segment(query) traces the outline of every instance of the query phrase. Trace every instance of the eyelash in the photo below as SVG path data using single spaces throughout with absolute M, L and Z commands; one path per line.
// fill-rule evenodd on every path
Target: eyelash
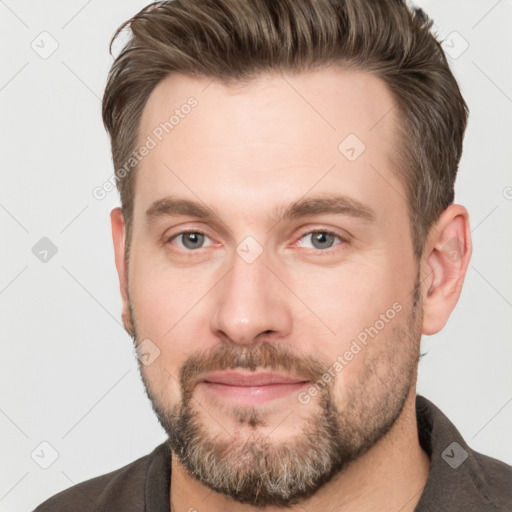
M 332 247 L 323 250 L 321 249 L 314 249 L 308 248 L 309 253 L 320 254 L 328 254 L 335 250 L 336 247 L 348 243 L 348 240 L 337 233 L 333 231 L 326 229 L 315 229 L 306 231 L 300 234 L 297 240 L 301 240 L 304 236 L 309 235 L 315 233 L 320 233 L 328 235 L 332 235 L 340 240 L 340 243 L 332 246 Z M 182 235 L 189 233 L 195 233 L 203 235 L 206 237 L 210 238 L 206 233 L 200 230 L 194 229 L 179 232 L 174 234 L 166 240 L 165 245 L 169 244 L 176 238 Z M 191 249 L 185 250 L 185 252 L 190 253 L 195 252 L 204 247 L 199 247 L 201 248 L 195 250 Z
M 320 233 L 328 235 L 332 235 L 340 240 L 340 243 L 336 244 L 329 248 L 323 250 L 321 249 L 308 248 L 309 253 L 320 254 L 329 254 L 337 250 L 336 247 L 346 244 L 348 240 L 337 233 L 333 231 L 326 229 L 316 229 L 312 230 L 306 231 L 300 234 L 298 241 L 301 240 L 304 236 L 309 235 L 315 233 Z

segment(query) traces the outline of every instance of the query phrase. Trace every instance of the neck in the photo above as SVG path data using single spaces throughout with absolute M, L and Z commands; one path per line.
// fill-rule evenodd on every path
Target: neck
M 365 454 L 351 464 L 342 472 L 325 485 L 313 496 L 292 507 L 287 507 L 289 512 L 309 510 L 307 512 L 373 512 L 395 510 L 402 512 L 413 512 L 422 494 L 430 468 L 430 460 L 419 444 L 415 406 L 416 386 L 412 387 L 402 413 L 388 433 Z M 243 512 L 262 511 L 250 505 L 237 503 L 207 488 L 191 477 L 175 457 L 173 456 L 171 478 L 171 512 L 185 512 L 207 510 L 213 512 L 222 512 L 226 510 Z M 282 512 L 282 507 L 265 507 L 265 512 Z

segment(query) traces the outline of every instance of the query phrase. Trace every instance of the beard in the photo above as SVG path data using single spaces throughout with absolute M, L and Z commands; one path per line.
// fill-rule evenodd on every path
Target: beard
M 152 387 L 139 360 L 139 368 L 146 392 L 159 421 L 168 436 L 168 445 L 173 455 L 192 477 L 208 488 L 238 502 L 263 508 L 270 505 L 288 507 L 312 496 L 325 484 L 347 469 L 351 463 L 363 455 L 388 433 L 400 416 L 416 378 L 423 314 L 420 280 L 418 275 L 405 319 L 396 318 L 390 321 L 391 332 L 380 333 L 376 340 L 368 341 L 374 346 L 362 348 L 363 363 L 354 382 L 339 391 L 338 406 L 334 395 L 336 378 L 319 389 L 317 398 L 306 405 L 300 403 L 295 407 L 310 407 L 301 432 L 285 441 L 277 442 L 262 434 L 259 427 L 267 426 L 267 411 L 260 407 L 230 407 L 226 413 L 236 420 L 238 426 L 245 428 L 241 434 L 238 429 L 221 436 L 209 433 L 208 424 L 216 420 L 208 415 L 201 417 L 201 406 L 193 395 L 199 376 L 205 372 L 241 368 L 253 371 L 259 368 L 308 376 L 312 382 L 320 382 L 330 366 L 313 355 L 301 356 L 291 353 L 288 347 L 282 344 L 263 343 L 256 346 L 243 346 L 232 343 L 219 345 L 211 352 L 197 352 L 188 357 L 180 369 L 179 380 L 182 399 L 171 407 Z M 140 341 L 132 307 L 129 301 L 130 317 L 134 341 Z

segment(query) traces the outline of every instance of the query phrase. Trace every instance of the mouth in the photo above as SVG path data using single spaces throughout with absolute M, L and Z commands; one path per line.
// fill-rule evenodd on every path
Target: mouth
M 220 399 L 229 401 L 238 405 L 256 405 L 278 399 L 288 397 L 293 394 L 301 391 L 301 389 L 308 385 L 310 381 L 303 378 L 295 378 L 290 376 L 274 373 L 263 372 L 246 374 L 232 371 L 208 374 L 198 383 L 209 393 Z

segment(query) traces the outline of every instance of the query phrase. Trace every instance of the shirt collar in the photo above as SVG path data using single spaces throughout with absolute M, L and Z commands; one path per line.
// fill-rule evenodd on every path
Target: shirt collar
M 431 512 L 435 510 L 484 510 L 478 507 L 493 507 L 485 510 L 501 510 L 502 503 L 500 495 L 493 491 L 492 472 L 502 475 L 510 469 L 505 464 L 472 451 L 453 424 L 437 407 L 424 397 L 417 395 L 416 400 L 416 410 L 419 440 L 420 444 L 431 460 L 430 472 L 423 493 L 414 512 Z M 154 449 L 150 457 L 146 472 L 144 490 L 144 512 L 170 512 L 170 499 L 171 453 L 168 440 Z

